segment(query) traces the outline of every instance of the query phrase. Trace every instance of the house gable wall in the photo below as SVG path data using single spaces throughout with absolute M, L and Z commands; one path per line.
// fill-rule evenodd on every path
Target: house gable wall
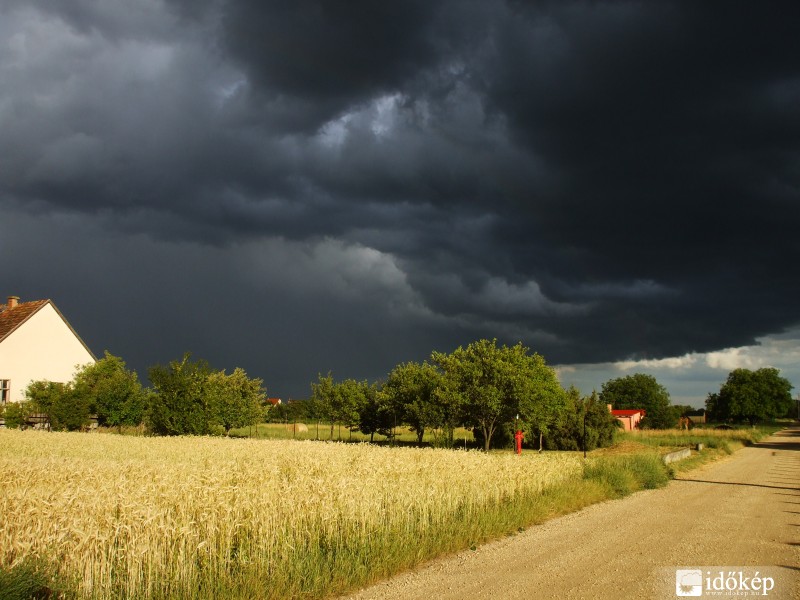
M 31 381 L 44 380 L 65 383 L 71 381 L 78 367 L 95 362 L 95 359 L 52 304 L 48 302 L 16 329 L 0 342 L 0 379 L 10 380 L 10 401 L 23 401 L 25 389 Z

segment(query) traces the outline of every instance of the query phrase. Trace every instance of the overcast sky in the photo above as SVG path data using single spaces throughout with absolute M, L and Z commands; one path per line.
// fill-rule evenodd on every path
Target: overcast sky
M 587 393 L 612 377 L 638 372 L 654 373 L 678 402 L 698 404 L 736 367 L 775 366 L 800 388 L 800 35 L 798 2 L 449 1 L 0 0 L 0 278 L 5 295 L 53 299 L 94 352 L 119 355 L 146 380 L 147 366 L 179 358 L 186 351 L 228 371 L 237 366 L 264 380 L 270 396 L 305 397 L 316 374 L 332 371 L 335 378 L 380 379 L 394 366 L 485 337 L 512 344 L 520 340 Z

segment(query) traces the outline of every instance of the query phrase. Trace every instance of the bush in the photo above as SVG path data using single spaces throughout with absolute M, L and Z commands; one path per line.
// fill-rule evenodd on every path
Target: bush
M 546 449 L 561 450 L 582 450 L 584 446 L 584 414 L 586 427 L 585 434 L 585 445 L 587 451 L 613 445 L 616 432 L 618 428 L 617 421 L 594 392 L 590 397 L 579 398 L 577 390 L 571 388 L 567 393 L 567 400 L 565 409 L 557 423 L 544 435 L 544 445 Z
M 49 416 L 52 430 L 59 430 L 76 431 L 89 424 L 89 416 L 90 412 L 88 399 L 76 393 L 72 385 L 41 380 L 32 382 L 26 389 L 26 398 L 31 401 L 32 411 L 45 413 Z
M 671 478 L 671 471 L 663 462 L 658 454 L 652 453 L 597 458 L 593 460 L 584 467 L 584 479 L 593 480 L 610 489 L 615 497 L 622 497 L 639 490 L 646 489 L 653 489 L 665 486 Z
M 7 428 L 16 429 L 21 427 L 25 424 L 25 420 L 29 412 L 28 409 L 28 403 L 22 402 L 11 402 L 6 405 L 2 415 L 5 420 L 5 425 Z

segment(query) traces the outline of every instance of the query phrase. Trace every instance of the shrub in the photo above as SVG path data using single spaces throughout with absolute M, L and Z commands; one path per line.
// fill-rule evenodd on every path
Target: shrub
M 608 410 L 606 405 L 600 402 L 596 393 L 581 399 L 577 391 L 573 388 L 567 391 L 567 399 L 565 409 L 556 424 L 544 435 L 544 444 L 547 449 L 564 450 L 579 450 L 584 449 L 584 443 L 588 451 L 613 445 L 617 428 L 617 421 Z M 585 437 L 584 434 L 584 419 L 585 421 Z
M 11 402 L 6 405 L 3 414 L 5 421 L 5 426 L 12 429 L 16 429 L 24 425 L 26 417 L 28 413 L 28 404 L 23 402 Z
M 652 453 L 597 458 L 588 463 L 584 469 L 584 478 L 595 481 L 612 490 L 616 497 L 622 497 L 642 489 L 652 489 L 662 487 L 667 484 L 671 476 L 671 472 L 663 462 L 658 454 Z

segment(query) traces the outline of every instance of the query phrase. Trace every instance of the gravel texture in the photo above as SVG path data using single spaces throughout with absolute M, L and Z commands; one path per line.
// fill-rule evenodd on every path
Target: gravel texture
M 800 599 L 800 426 L 777 433 L 756 446 L 741 449 L 729 458 L 682 475 L 664 488 L 640 492 L 623 499 L 601 503 L 476 549 L 440 559 L 349 596 L 349 600 L 463 600 L 532 598 L 614 600 L 633 598 L 676 598 L 676 569 L 701 568 L 713 577 L 717 572 L 711 566 L 726 566 L 726 572 L 747 567 L 752 577 L 755 566 L 761 566 L 760 574 L 775 578 L 775 588 L 765 597 L 781 599 Z

